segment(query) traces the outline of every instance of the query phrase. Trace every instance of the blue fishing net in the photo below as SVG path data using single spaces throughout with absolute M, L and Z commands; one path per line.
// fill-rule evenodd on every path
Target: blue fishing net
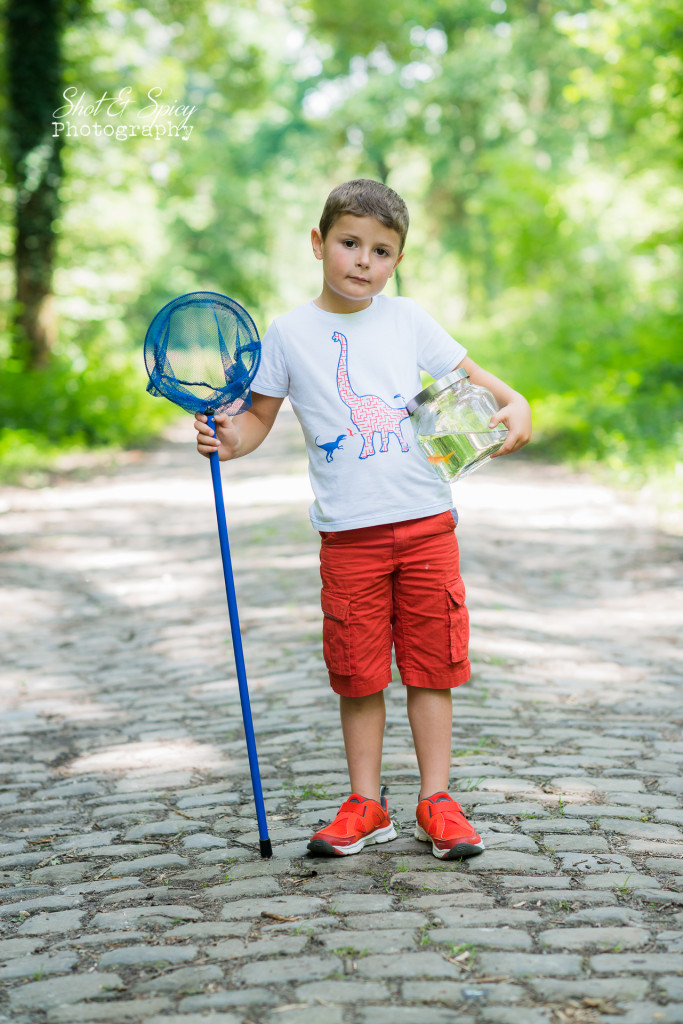
M 231 298 L 212 292 L 194 292 L 175 298 L 157 313 L 147 331 L 144 348 L 145 362 L 149 380 L 147 391 L 152 395 L 165 397 L 189 412 L 226 412 L 230 415 L 236 415 L 251 405 L 250 385 L 260 362 L 260 340 L 256 326 L 247 311 Z

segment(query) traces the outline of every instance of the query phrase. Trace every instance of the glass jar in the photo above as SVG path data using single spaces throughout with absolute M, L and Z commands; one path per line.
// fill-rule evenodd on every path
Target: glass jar
M 507 435 L 507 428 L 501 423 L 492 429 L 488 426 L 491 416 L 500 408 L 494 397 L 487 388 L 469 383 L 469 373 L 460 368 L 432 383 L 408 402 L 407 406 L 419 445 L 431 465 L 444 480 L 462 478 L 486 463 L 494 453 L 501 448 Z

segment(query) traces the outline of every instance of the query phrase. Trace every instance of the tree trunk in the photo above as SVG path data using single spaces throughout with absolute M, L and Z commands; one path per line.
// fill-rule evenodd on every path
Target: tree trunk
M 57 330 L 51 306 L 53 265 L 55 245 L 55 224 L 59 207 L 58 191 L 62 174 L 60 138 L 52 135 L 53 112 L 62 103 L 60 50 L 61 0 L 7 0 L 7 40 L 9 95 L 9 148 L 13 183 L 16 191 L 14 260 L 16 284 L 16 306 L 14 318 L 15 352 L 30 369 L 46 362 Z

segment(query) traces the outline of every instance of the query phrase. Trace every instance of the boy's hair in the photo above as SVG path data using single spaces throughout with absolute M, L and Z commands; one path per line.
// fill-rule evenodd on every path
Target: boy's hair
M 327 199 L 320 219 L 319 228 L 323 241 L 336 221 L 346 214 L 358 216 L 371 216 L 398 233 L 400 240 L 400 251 L 403 250 L 409 224 L 409 216 L 407 207 L 402 197 L 383 183 L 370 179 L 355 179 L 339 185 L 332 190 Z

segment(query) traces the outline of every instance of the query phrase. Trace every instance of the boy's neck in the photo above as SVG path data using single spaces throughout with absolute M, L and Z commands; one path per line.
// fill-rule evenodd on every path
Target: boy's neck
M 336 314 L 348 314 L 358 312 L 368 308 L 372 304 L 373 298 L 365 299 L 358 301 L 347 299 L 334 293 L 329 291 L 323 287 L 323 289 L 318 297 L 313 300 L 315 305 L 324 311 Z

